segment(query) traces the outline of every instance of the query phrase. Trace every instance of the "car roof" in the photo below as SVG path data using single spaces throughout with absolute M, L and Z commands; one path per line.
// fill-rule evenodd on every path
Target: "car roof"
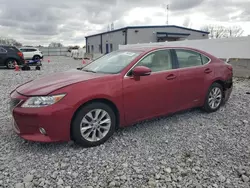
M 151 51 L 163 49 L 184 49 L 194 51 L 196 51 L 210 57 L 211 58 L 213 57 L 214 59 L 214 56 L 202 50 L 196 48 L 181 46 L 148 46 L 144 45 L 146 46 L 138 46 L 128 47 L 130 46 L 125 47 L 122 49 L 120 50 L 122 50 L 139 51 L 143 53 L 151 52 Z
M 0 47 L 15 47 L 16 49 L 16 46 L 8 45 L 1 45 L 0 43 Z
M 36 47 L 21 47 L 19 48 L 26 49 L 39 49 Z
M 177 46 L 137 46 L 129 47 L 129 45 L 126 49 L 126 47 L 121 50 L 125 50 L 140 51 L 147 52 L 160 49 L 188 49 L 186 50 L 190 49 L 189 50 L 201 51 L 201 50 L 194 48 L 189 47 Z

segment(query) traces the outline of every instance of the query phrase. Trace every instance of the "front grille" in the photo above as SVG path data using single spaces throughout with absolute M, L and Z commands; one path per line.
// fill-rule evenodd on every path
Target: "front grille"
M 20 99 L 12 98 L 10 99 L 9 108 L 12 113 L 12 110 L 22 101 Z

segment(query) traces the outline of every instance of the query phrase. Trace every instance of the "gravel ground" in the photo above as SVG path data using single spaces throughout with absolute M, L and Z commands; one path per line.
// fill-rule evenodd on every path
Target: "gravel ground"
M 102 146 L 87 149 L 79 147 L 71 143 L 60 143 L 46 144 L 26 142 L 13 133 L 8 108 L 8 100 L 9 94 L 17 85 L 34 78 L 54 72 L 66 70 L 80 66 L 81 62 L 68 58 L 59 57 L 51 59 L 51 63 L 45 62 L 41 71 L 17 72 L 10 70 L 0 69 L 0 76 L 1 80 L 0 101 L 1 106 L 0 111 L 1 126 L 0 137 L 0 187 L 15 187 L 20 188 L 43 187 L 47 188 L 52 187 L 79 188 L 84 187 L 88 188 L 109 187 L 133 188 L 156 187 L 193 187 L 200 188 L 204 187 L 213 188 L 229 187 L 246 188 L 250 186 L 250 95 L 245 94 L 250 91 L 250 80 L 235 80 L 234 90 L 228 104 L 215 113 L 207 114 L 198 109 L 192 110 L 167 117 L 145 122 L 117 131 L 111 139 Z

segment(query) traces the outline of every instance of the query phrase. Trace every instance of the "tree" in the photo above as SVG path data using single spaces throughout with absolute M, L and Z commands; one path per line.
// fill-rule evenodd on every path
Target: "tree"
M 242 36 L 242 35 L 244 31 L 240 26 L 231 26 L 233 27 L 228 27 L 228 31 L 226 32 L 228 32 L 228 36 L 231 37 L 238 37 Z
M 7 45 L 11 45 L 19 47 L 23 46 L 22 45 L 22 44 L 14 39 L 8 38 L 0 37 L 0 44 Z
M 210 32 L 209 33 L 209 38 L 224 38 L 225 36 L 225 27 L 221 26 L 213 25 L 209 25 L 205 26 L 201 29 L 204 31 Z
M 201 28 L 204 31 L 206 31 L 210 33 L 209 36 L 209 38 L 220 38 L 237 37 L 242 36 L 243 32 L 243 29 L 239 26 L 226 27 L 218 25 L 208 25 Z
M 49 44 L 49 47 L 62 47 L 64 46 L 60 43 L 53 42 Z

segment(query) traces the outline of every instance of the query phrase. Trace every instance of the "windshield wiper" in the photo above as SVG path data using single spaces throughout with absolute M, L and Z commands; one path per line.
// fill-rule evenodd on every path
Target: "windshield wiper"
M 96 73 L 96 71 L 86 69 L 82 69 L 83 71 L 88 72 Z

